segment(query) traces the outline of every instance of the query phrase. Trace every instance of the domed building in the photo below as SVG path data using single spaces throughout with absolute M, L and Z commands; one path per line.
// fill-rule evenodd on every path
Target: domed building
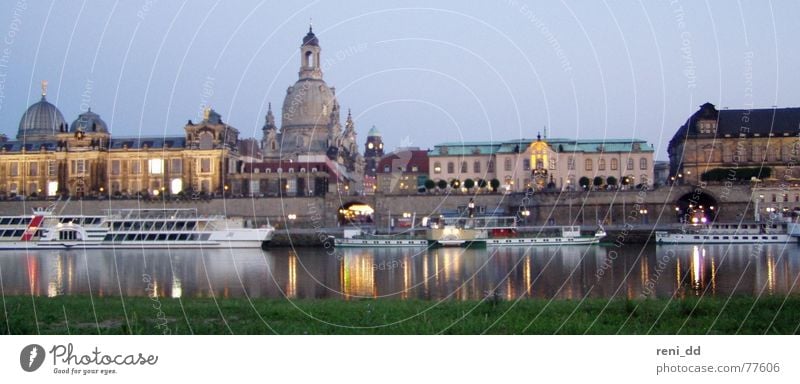
M 88 111 L 81 114 L 78 117 L 71 125 L 69 131 L 73 133 L 81 131 L 87 133 L 109 133 L 108 131 L 107 124 L 101 119 L 99 115 L 91 111 L 91 108 L 88 108 Z
M 54 140 L 56 133 L 67 130 L 67 124 L 61 111 L 55 106 L 46 100 L 46 90 L 47 82 L 42 82 L 42 96 L 40 101 L 30 106 L 23 115 L 20 121 L 16 140 L 28 142 Z
M 363 160 L 356 145 L 356 133 L 354 124 L 349 113 L 343 132 L 340 120 L 340 107 L 336 97 L 335 88 L 327 85 L 323 78 L 321 67 L 321 50 L 318 39 L 310 26 L 308 33 L 304 36 L 300 50 L 300 59 L 301 63 L 296 83 L 288 88 L 281 111 L 281 128 L 278 132 L 270 104 L 263 129 L 262 144 L 265 160 L 290 160 L 297 161 L 302 159 L 317 161 L 327 158 L 340 164 L 349 172 L 363 172 Z

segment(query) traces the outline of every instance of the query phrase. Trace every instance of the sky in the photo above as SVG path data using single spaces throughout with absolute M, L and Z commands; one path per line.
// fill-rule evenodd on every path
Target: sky
M 800 33 L 800 1 L 594 1 L 542 2 L 516 0 L 478 1 L 212 1 L 120 1 L 98 0 L 44 1 L 0 0 L 0 132 L 14 139 L 23 111 L 40 98 L 40 80 L 48 80 L 48 100 L 56 105 L 70 122 L 89 107 L 108 123 L 113 136 L 180 135 L 187 120 L 201 120 L 203 107 L 210 105 L 245 137 L 260 138 L 268 103 L 272 103 L 277 119 L 287 88 L 296 81 L 300 60 L 299 47 L 311 21 L 321 44 L 324 78 L 335 90 L 342 109 L 351 109 L 362 146 L 367 131 L 374 125 L 381 131 L 388 150 L 402 145 L 429 148 L 440 142 L 485 141 L 533 138 L 546 130 L 549 137 L 588 139 L 641 138 L 654 145 L 657 159 L 666 159 L 667 143 L 679 126 L 705 101 L 729 109 L 800 106 L 800 53 L 796 40 Z

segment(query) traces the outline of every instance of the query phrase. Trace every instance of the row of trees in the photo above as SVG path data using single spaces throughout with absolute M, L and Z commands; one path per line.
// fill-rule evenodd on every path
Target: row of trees
M 703 173 L 701 176 L 701 181 L 714 181 L 718 182 L 725 181 L 749 181 L 753 179 L 766 179 L 772 177 L 772 168 L 768 167 L 761 167 L 757 168 L 715 168 Z
M 589 189 L 590 186 L 593 186 L 599 189 L 604 186 L 611 187 L 611 188 L 616 187 L 618 183 L 624 186 L 629 185 L 632 181 L 628 178 L 624 176 L 620 182 L 615 176 L 610 176 L 605 179 L 599 176 L 597 176 L 590 180 L 589 178 L 584 176 L 579 179 L 579 186 L 583 189 Z

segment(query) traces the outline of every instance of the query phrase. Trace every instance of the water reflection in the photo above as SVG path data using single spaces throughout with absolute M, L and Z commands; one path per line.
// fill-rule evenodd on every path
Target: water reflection
M 53 296 L 90 293 L 96 296 L 142 296 L 153 294 L 162 297 L 264 297 L 360 299 L 371 298 L 469 300 L 497 294 L 506 299 L 529 298 L 580 299 L 584 297 L 656 297 L 745 294 L 783 295 L 797 289 L 792 285 L 800 273 L 799 252 L 797 244 L 758 246 L 736 245 L 676 246 L 639 248 L 573 247 L 506 248 L 484 250 L 446 249 L 417 250 L 361 249 L 339 250 L 334 256 L 317 249 L 301 249 L 296 252 L 288 249 L 237 251 L 216 250 L 212 251 L 53 251 L 0 253 L 0 274 L 5 295 Z

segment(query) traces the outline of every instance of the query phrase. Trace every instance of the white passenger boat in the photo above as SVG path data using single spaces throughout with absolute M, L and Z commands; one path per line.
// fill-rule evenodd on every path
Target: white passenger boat
M 220 216 L 203 216 L 198 214 L 196 209 L 128 209 L 109 211 L 103 215 L 54 215 L 54 206 L 44 209 L 34 209 L 32 215 L 24 216 L 0 216 L 0 250 L 17 249 L 57 249 L 80 248 L 102 249 L 121 248 L 253 248 L 262 247 L 272 239 L 274 228 L 268 225 L 261 228 L 245 228 L 242 220 L 231 219 Z
M 781 222 L 759 223 L 719 223 L 699 225 L 695 224 L 689 225 L 682 230 L 674 232 L 662 231 L 656 231 L 656 243 L 661 244 L 743 244 L 766 243 L 784 243 L 797 241 L 793 236 L 791 227 L 796 224 Z M 795 236 L 800 236 L 798 232 Z
M 540 228 L 541 235 L 533 236 L 518 236 L 517 231 L 517 217 L 507 217 L 488 216 L 472 218 L 457 217 L 447 218 L 442 217 L 435 220 L 427 220 L 427 225 L 417 231 L 424 231 L 424 237 L 381 235 L 365 235 L 358 229 L 346 229 L 342 238 L 329 238 L 336 247 L 495 247 L 545 245 L 586 245 L 597 244 L 606 234 L 601 226 L 593 235 L 582 235 L 579 226 Z

